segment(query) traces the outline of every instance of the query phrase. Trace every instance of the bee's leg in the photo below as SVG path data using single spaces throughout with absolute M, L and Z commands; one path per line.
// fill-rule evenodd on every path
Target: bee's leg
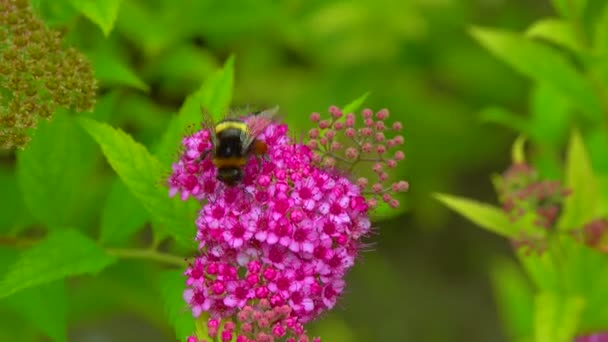
M 197 162 L 201 162 L 206 159 L 209 154 L 210 154 L 211 150 L 212 149 L 207 149 L 209 150 L 204 151 L 199 157 L 197 160 Z

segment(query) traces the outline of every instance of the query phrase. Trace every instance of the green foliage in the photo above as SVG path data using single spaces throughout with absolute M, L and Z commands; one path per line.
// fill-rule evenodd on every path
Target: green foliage
M 52 229 L 73 225 L 77 223 L 78 209 L 83 202 L 82 193 L 79 188 L 84 184 L 96 158 L 96 153 L 91 140 L 81 131 L 74 118 L 65 113 L 59 112 L 53 121 L 41 123 L 29 147 L 18 154 L 17 167 L 17 173 L 21 191 L 30 213 L 40 221 Z
M 54 341 L 58 342 L 67 341 L 67 313 L 68 307 L 67 298 L 64 280 L 58 280 L 53 282 L 23 290 L 5 300 L 10 308 L 25 319 L 30 324 L 38 329 Z
M 565 181 L 567 188 L 571 189 L 572 193 L 566 200 L 559 224 L 560 229 L 569 230 L 582 226 L 598 216 L 598 186 L 594 176 L 593 170 L 581 137 L 576 131 L 572 136 L 568 151 L 568 155 L 565 173 Z
M 558 12 L 565 18 L 579 18 L 583 14 L 585 7 L 587 3 L 587 0 L 552 0 L 553 5 Z
M 486 234 L 477 234 L 456 221 L 427 194 L 460 191 L 486 197 L 489 184 L 480 175 L 508 162 L 508 138 L 526 136 L 526 149 L 514 143 L 515 158 L 533 164 L 546 179 L 565 179 L 574 192 L 569 196 L 559 223 L 564 235 L 592 219 L 608 215 L 608 135 L 605 124 L 608 93 L 608 6 L 601 0 L 552 0 L 554 9 L 525 2 L 428 1 L 334 1 L 288 2 L 245 0 L 226 1 L 114 0 L 33 0 L 32 5 L 45 22 L 64 34 L 66 44 L 86 53 L 93 65 L 100 89 L 95 111 L 78 120 L 73 113 L 60 113 L 31 133 L 32 145 L 16 154 L 0 154 L 0 268 L 11 268 L 0 288 L 7 297 L 0 301 L 0 341 L 39 341 L 42 334 L 55 341 L 65 341 L 66 321 L 78 332 L 99 321 L 120 321 L 124 315 L 154 330 L 154 338 L 172 340 L 205 328 L 200 319 L 194 322 L 181 296 L 184 286 L 183 268 L 168 270 L 148 260 L 114 262 L 101 247 L 191 256 L 193 247 L 195 205 L 167 198 L 166 175 L 175 159 L 183 135 L 201 124 L 201 104 L 218 120 L 230 105 L 269 108 L 278 105 L 296 137 L 310 129 L 309 113 L 347 102 L 344 112 L 359 111 L 364 102 L 374 109 L 389 108 L 393 119 L 404 123 L 407 161 L 394 172 L 413 183 L 398 212 L 381 205 L 371 216 L 379 234 L 369 238 L 381 253 L 364 253 L 347 285 L 348 294 L 339 305 L 348 309 L 335 311 L 317 324 L 324 340 L 381 341 L 501 340 L 490 303 L 484 302 L 485 275 L 481 273 L 489 257 L 502 252 Z M 497 264 L 491 272 L 497 303 L 509 337 L 519 342 L 571 340 L 571 335 L 608 329 L 608 267 L 605 255 L 564 238 L 542 254 L 517 252 L 521 273 L 511 264 Z M 530 220 L 515 226 L 498 207 L 453 196 L 437 195 L 438 200 L 484 228 L 507 238 L 530 230 Z M 502 27 L 470 30 L 482 46 L 474 45 L 466 33 L 473 15 L 479 24 Z M 114 329 L 94 327 L 107 340 L 124 340 Z M 480 114 L 484 122 L 498 123 L 516 134 L 479 123 L 478 109 L 491 105 Z M 375 96 L 349 101 L 368 88 Z M 523 97 L 528 84 L 518 75 L 531 79 L 528 103 Z M 573 126 L 580 134 L 567 146 Z M 96 272 L 94 277 L 65 278 Z M 100 144 L 109 168 L 94 143 Z M 12 263 L 18 252 L 25 259 Z M 182 244 L 164 243 L 168 237 Z M 239 56 L 235 79 L 234 57 Z M 566 168 L 562 158 L 568 150 Z
M 232 92 L 234 81 L 234 56 L 231 56 L 226 62 L 223 69 L 213 74 L 206 82 L 202 90 L 200 97 L 201 106 L 206 110 L 208 110 L 216 121 L 218 121 L 226 114 L 231 102 L 232 96 Z
M 492 270 L 492 282 L 499 311 L 511 341 L 523 342 L 532 341 L 533 325 L 533 290 L 525 276 L 517 267 L 514 263 L 506 260 L 502 260 L 495 264 Z
M 600 102 L 594 95 L 594 90 L 581 74 L 564 56 L 547 46 L 524 37 L 516 33 L 483 28 L 475 28 L 470 31 L 476 39 L 498 57 L 506 62 L 517 71 L 540 83 L 547 83 L 562 96 L 572 101 L 574 105 L 581 109 L 586 116 L 594 120 L 601 118 L 602 110 Z
M 343 113 L 347 114 L 350 113 L 354 113 L 358 110 L 360 109 L 360 108 L 368 97 L 370 93 L 371 92 L 367 92 L 362 95 L 356 99 L 352 101 L 343 107 L 342 108 Z
M 570 24 L 566 21 L 554 18 L 545 18 L 547 19 L 542 19 L 534 23 L 526 32 L 527 37 L 544 39 L 550 42 L 557 44 L 575 51 L 579 50 L 581 48 Z
M 11 265 L 0 283 L 0 298 L 6 297 L 22 290 L 49 283 L 70 276 L 86 274 L 95 274 L 116 260 L 108 255 L 90 239 L 75 230 L 66 229 L 53 232 L 43 241 L 23 252 L 15 263 Z
M 196 330 L 195 322 L 190 311 L 186 308 L 182 295 L 185 289 L 184 278 L 181 271 L 165 271 L 159 276 L 158 287 L 162 298 L 166 316 L 168 320 L 175 330 L 175 335 L 176 339 L 185 342 L 187 336 L 194 334 Z M 202 334 L 199 336 L 206 336 L 206 334 Z
M 535 342 L 567 342 L 572 341 L 575 336 L 576 330 L 581 312 L 585 304 L 584 300 L 579 297 L 562 297 L 553 293 L 540 293 L 535 298 L 535 312 L 534 319 L 536 328 L 535 333 Z
M 436 194 L 435 198 L 451 209 L 462 215 L 475 223 L 481 227 L 488 230 L 505 237 L 513 237 L 517 232 L 517 228 L 513 226 L 507 216 L 501 209 L 485 204 L 463 198 L 442 194 Z
M 153 219 L 162 225 L 164 231 L 179 242 L 188 245 L 191 240 L 194 220 L 192 207 L 181 202 L 169 200 L 167 189 L 162 186 L 163 167 L 159 160 L 149 153 L 146 147 L 136 142 L 127 134 L 106 124 L 87 118 L 81 118 L 80 123 L 100 146 L 109 163 L 127 187 L 146 209 Z
M 135 198 L 122 181 L 116 179 L 113 183 L 109 194 L 105 202 L 102 212 L 100 238 L 100 242 L 110 244 L 122 244 L 142 227 L 148 219 L 149 215 L 136 198 Z
M 109 35 L 113 28 L 115 23 L 120 5 L 122 1 L 120 0 L 105 0 L 101 1 L 95 0 L 70 0 L 72 4 L 76 9 L 93 22 L 102 30 L 105 36 Z
M 135 88 L 144 91 L 149 91 L 149 87 L 131 68 L 124 59 L 115 52 L 107 48 L 102 47 L 90 54 L 95 70 L 95 75 L 102 85 L 110 87 L 115 86 L 126 86 Z
M 589 327 L 605 329 L 605 322 L 598 325 L 598 317 L 605 317 L 604 301 L 598 299 L 605 290 L 606 277 L 601 276 L 601 270 L 608 268 L 608 258 L 579 241 L 575 241 L 572 235 L 549 235 L 546 250 L 529 252 L 522 248 L 518 252 L 519 260 L 537 291 L 534 307 L 534 334 L 536 342 L 553 341 L 570 341 L 580 331 Z M 599 216 L 597 209 L 600 203 L 597 185 L 590 161 L 579 133 L 575 131 L 569 144 L 565 175 L 566 185 L 573 193 L 567 197 L 558 222 L 558 227 L 568 232 L 578 229 Z M 530 301 L 530 289 L 525 285 L 525 281 L 509 266 L 503 266 L 495 271 L 495 291 L 510 333 L 514 340 L 525 341 L 531 336 Z M 506 227 L 496 231 L 494 220 L 488 219 L 488 214 L 480 209 L 481 204 L 472 205 L 473 201 L 442 195 L 437 198 L 451 208 L 483 228 L 493 230 L 497 233 L 515 239 L 526 225 L 525 216 L 516 221 L 505 221 Z M 519 138 L 514 145 L 514 161 L 523 157 L 522 142 Z M 588 270 L 596 270 L 598 276 L 591 276 Z M 512 232 L 510 236 L 503 231 Z
M 226 62 L 223 68 L 213 73 L 198 90 L 187 97 L 185 101 L 182 105 L 178 114 L 171 119 L 159 145 L 156 153 L 163 164 L 168 165 L 173 161 L 175 152 L 181 145 L 181 139 L 188 128 L 194 127 L 199 128 L 203 120 L 201 110 L 207 110 L 215 122 L 219 121 L 226 114 L 232 98 L 232 92 L 234 80 L 234 57 L 230 57 Z

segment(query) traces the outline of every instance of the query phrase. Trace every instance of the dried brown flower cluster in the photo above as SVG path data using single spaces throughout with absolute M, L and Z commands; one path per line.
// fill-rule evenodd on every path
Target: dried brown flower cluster
M 36 127 L 39 118 L 50 119 L 57 108 L 62 107 L 80 112 L 93 109 L 97 87 L 92 67 L 82 54 L 73 48 L 64 48 L 59 33 L 49 29 L 34 14 L 27 0 L 0 0 L 0 149 L 22 148 L 30 141 L 26 130 Z

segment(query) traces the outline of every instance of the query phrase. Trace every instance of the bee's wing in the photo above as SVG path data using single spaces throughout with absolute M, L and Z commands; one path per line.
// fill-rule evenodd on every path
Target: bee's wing
M 269 109 L 263 111 L 253 115 L 248 122 L 248 128 L 249 132 L 243 132 L 241 135 L 241 139 L 243 142 L 243 152 L 248 151 L 251 145 L 258 135 L 262 133 L 268 125 L 275 121 L 279 108 L 277 105 L 276 107 Z
M 254 138 L 260 134 L 265 130 L 268 125 L 275 121 L 276 121 L 279 109 L 277 105 L 276 107 L 269 109 L 263 111 L 258 113 L 251 117 L 248 125 L 250 134 Z
M 217 137 L 215 131 L 215 123 L 211 114 L 211 113 L 201 106 L 202 120 L 202 125 L 203 129 L 208 129 L 212 140 L 213 146 L 217 146 Z

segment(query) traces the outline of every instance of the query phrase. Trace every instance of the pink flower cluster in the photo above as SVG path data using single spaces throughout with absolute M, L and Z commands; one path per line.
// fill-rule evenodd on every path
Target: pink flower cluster
M 216 179 L 216 169 L 209 158 L 201 159 L 201 155 L 212 147 L 209 130 L 199 131 L 183 139 L 184 152 L 178 162 L 173 165 L 173 172 L 168 181 L 171 195 L 180 193 L 183 200 L 191 196 L 204 203 L 196 222 L 200 253 L 185 273 L 188 278 L 184 297 L 196 317 L 207 311 L 212 319 L 225 319 L 236 315 L 247 307 L 254 307 L 263 301 L 273 308 L 289 307 L 289 316 L 273 323 L 286 326 L 305 323 L 334 306 L 345 287 L 344 275 L 354 264 L 357 253 L 362 245 L 361 239 L 371 230 L 367 202 L 358 186 L 336 170 L 318 167 L 313 161 L 313 152 L 307 145 L 291 143 L 287 133 L 287 125 L 271 123 L 258 138 L 269 146 L 265 160 L 250 158 L 244 168 L 245 177 L 240 185 L 228 187 Z M 256 120 L 254 115 L 247 120 Z
M 285 339 L 286 342 L 309 342 L 310 338 L 304 333 L 303 325 L 298 322 L 296 317 L 291 316 L 291 308 L 287 305 L 279 306 L 272 308 L 268 300 L 262 299 L 254 306 L 245 306 L 236 316 L 237 324 L 230 320 L 226 321 L 222 327 L 220 327 L 220 321 L 216 319 L 209 319 L 207 326 L 209 337 L 215 340 L 230 341 L 236 336 L 236 342 L 272 342 L 278 339 Z M 195 336 L 190 336 L 187 342 L 199 342 L 200 340 Z M 311 342 L 320 342 L 320 338 L 314 338 Z M 237 326 L 240 326 L 240 332 L 235 335 Z
M 547 180 L 542 180 L 534 168 L 524 163 L 512 164 L 501 176 L 495 179 L 495 184 L 503 209 L 514 224 L 526 224 L 530 221 L 538 230 L 525 232 L 511 241 L 516 249 L 523 248 L 526 253 L 536 252 L 541 253 L 547 248 L 547 235 L 551 233 L 559 217 L 561 206 L 571 191 L 564 188 L 559 181 Z

